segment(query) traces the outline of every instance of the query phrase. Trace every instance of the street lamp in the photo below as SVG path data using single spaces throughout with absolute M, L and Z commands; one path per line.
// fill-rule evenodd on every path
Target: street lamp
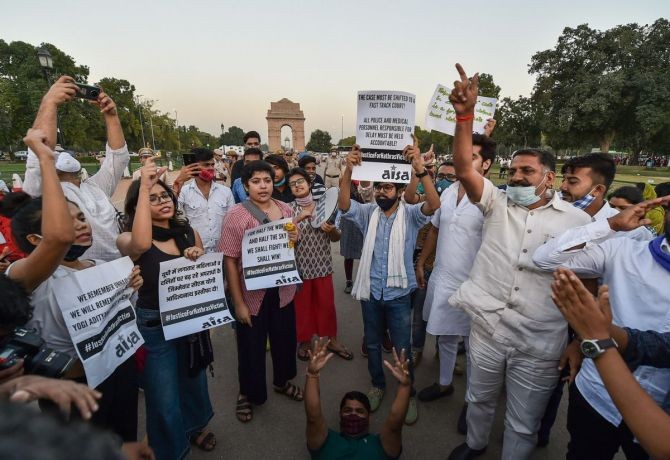
M 51 85 L 51 72 L 53 69 L 53 60 L 51 55 L 49 51 L 45 48 L 37 48 L 37 54 L 40 65 L 43 71 L 49 88 Z M 60 128 L 60 118 L 57 112 L 57 142 L 62 146 L 64 146 L 64 138 Z
M 177 109 L 173 109 L 175 116 L 175 122 L 178 138 L 178 152 L 181 150 L 180 133 L 178 121 L 178 114 Z

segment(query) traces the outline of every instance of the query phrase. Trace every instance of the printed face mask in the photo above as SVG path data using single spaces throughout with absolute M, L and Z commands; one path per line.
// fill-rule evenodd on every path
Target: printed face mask
M 367 434 L 369 430 L 369 419 L 361 417 L 355 414 L 349 414 L 341 416 L 340 427 L 341 433 L 347 436 L 352 437 L 359 437 L 363 436 Z
M 209 182 L 211 182 L 214 178 L 214 173 L 211 171 L 206 169 L 202 169 L 200 172 L 198 177 L 204 181 Z
M 592 193 L 595 188 L 588 193 L 588 194 L 572 203 L 574 207 L 584 210 L 585 209 L 590 205 L 591 205 L 596 198 Z

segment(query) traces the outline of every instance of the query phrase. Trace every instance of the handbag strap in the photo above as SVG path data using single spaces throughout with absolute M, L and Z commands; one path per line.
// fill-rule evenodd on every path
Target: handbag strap
M 262 224 L 265 224 L 271 222 L 267 215 L 256 206 L 251 200 L 247 199 L 241 203 L 252 215 L 256 219 Z

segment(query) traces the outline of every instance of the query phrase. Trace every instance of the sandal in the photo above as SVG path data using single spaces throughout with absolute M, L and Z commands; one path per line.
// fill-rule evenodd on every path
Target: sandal
M 343 348 L 339 350 L 329 347 L 326 349 L 330 352 L 335 353 L 335 354 L 343 359 L 348 360 L 353 360 L 354 356 L 350 351 L 343 347 Z
M 293 400 L 298 402 L 303 401 L 303 393 L 301 388 L 297 386 L 290 382 L 287 382 L 283 388 L 274 387 L 275 392 L 282 394 Z
M 211 451 L 215 448 L 216 444 L 216 438 L 214 434 L 210 431 L 203 430 L 195 433 L 191 435 L 190 439 L 190 443 L 202 450 L 207 452 Z
M 236 406 L 236 416 L 239 421 L 243 423 L 247 423 L 251 421 L 253 417 L 252 408 L 251 404 L 246 397 L 247 396 L 238 395 Z
M 300 347 L 299 346 L 297 353 L 297 358 L 302 361 L 309 361 L 310 358 L 309 353 L 309 348 L 305 347 L 306 348 Z

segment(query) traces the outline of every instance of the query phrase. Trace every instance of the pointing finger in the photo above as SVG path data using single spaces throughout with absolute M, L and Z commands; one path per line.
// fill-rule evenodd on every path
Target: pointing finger
M 460 63 L 456 63 L 456 68 L 459 74 L 462 83 L 467 84 L 468 79 L 466 73 Z

